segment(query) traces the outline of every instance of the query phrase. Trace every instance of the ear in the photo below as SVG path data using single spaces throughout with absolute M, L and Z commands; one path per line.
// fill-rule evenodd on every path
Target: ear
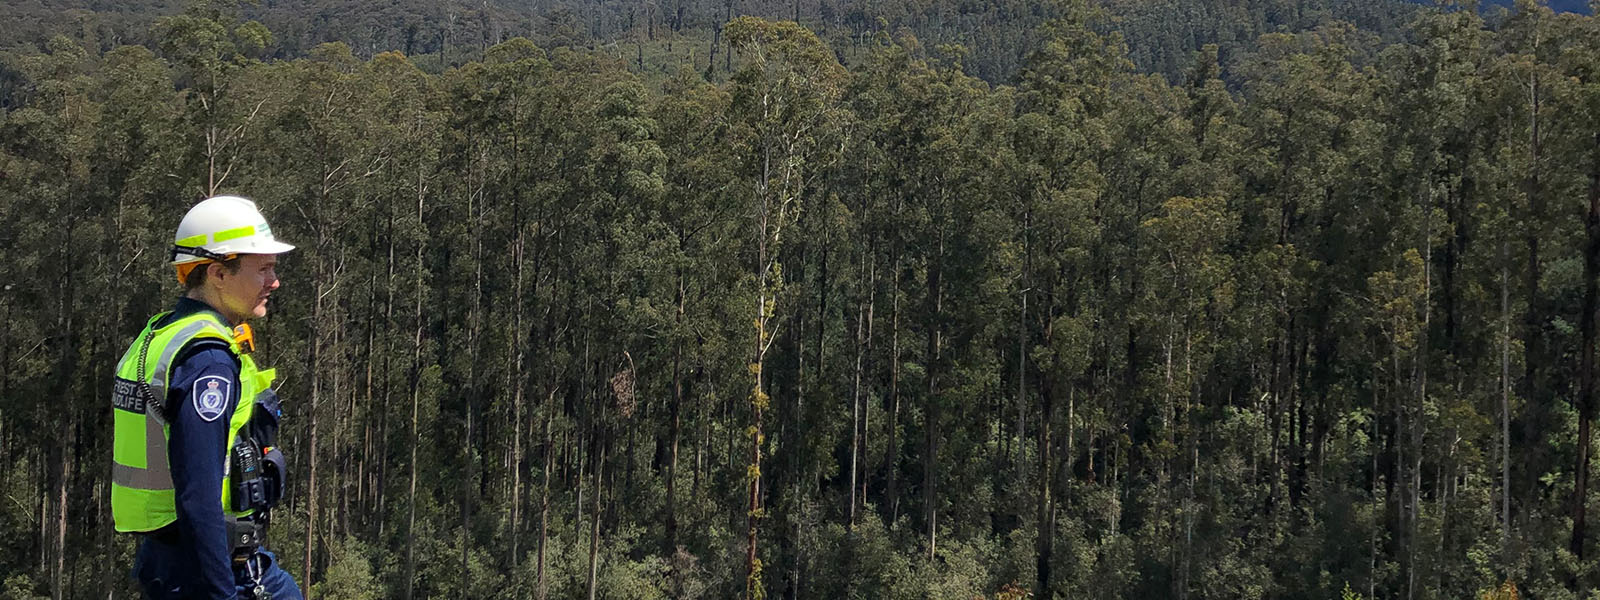
M 205 268 L 208 269 L 207 276 L 207 282 L 214 282 L 222 283 L 222 278 L 231 275 L 221 262 L 212 261 L 205 265 Z

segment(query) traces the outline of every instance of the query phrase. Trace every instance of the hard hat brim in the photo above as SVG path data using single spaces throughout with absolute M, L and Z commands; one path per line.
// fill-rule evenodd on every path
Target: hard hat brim
M 254 254 L 275 255 L 284 253 L 294 250 L 295 246 L 274 240 L 257 240 L 252 242 L 245 248 L 235 248 L 219 249 L 221 254 L 232 255 Z M 208 258 L 194 254 L 179 253 L 172 263 L 174 265 L 180 265 L 208 260 Z
M 248 252 L 240 252 L 246 254 L 282 254 L 294 250 L 295 246 L 274 240 L 268 241 L 260 241 L 255 243 L 253 248 L 250 248 Z

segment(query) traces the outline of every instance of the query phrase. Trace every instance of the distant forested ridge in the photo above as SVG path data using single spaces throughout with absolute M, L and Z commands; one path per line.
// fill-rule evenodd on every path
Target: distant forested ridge
M 257 361 L 279 370 L 292 481 L 269 543 L 313 598 L 1510 598 L 1588 598 L 1600 584 L 1593 457 L 1600 311 L 1600 19 L 1522 2 L 1510 13 L 1421 7 L 1384 29 L 1313 1 L 1259 14 L 1299 14 L 1310 27 L 1265 33 L 1249 13 L 1203 12 L 1167 20 L 1148 2 L 1125 10 L 1069 0 L 1029 14 L 1013 76 L 985 79 L 981 45 L 934 43 L 913 26 L 833 30 L 802 5 L 802 22 L 695 12 L 704 42 L 600 43 L 583 12 L 522 37 L 388 51 L 362 40 L 316 44 L 227 3 L 198 2 L 153 21 L 130 46 L 86 29 L 0 54 L 0 457 L 0 598 L 130 598 L 133 537 L 114 535 L 108 516 L 113 365 L 140 326 L 179 295 L 164 253 L 186 208 L 220 192 L 256 198 L 281 238 L 300 247 L 283 258 L 271 316 L 256 324 Z M 1161 54 L 1197 41 L 1157 23 L 1218 32 L 1184 54 Z
M 814 31 L 848 65 L 869 53 L 874 33 L 908 29 L 929 47 L 958 43 L 966 49 L 965 72 L 993 83 L 1013 83 L 1028 51 L 1040 41 L 1033 34 L 1042 23 L 1058 15 L 1051 0 L 496 0 L 402 0 L 391 2 L 308 0 L 266 0 L 241 6 L 241 18 L 263 22 L 275 36 L 265 58 L 300 59 L 319 43 L 343 40 L 360 59 L 386 51 L 401 51 L 430 73 L 481 58 L 484 48 L 515 37 L 527 37 L 543 47 L 579 46 L 610 49 L 614 55 L 634 54 L 631 69 L 670 76 L 682 62 L 708 68 L 712 44 L 725 45 L 716 30 L 735 15 L 796 20 Z M 1234 53 L 1252 50 L 1260 34 L 1304 31 L 1337 21 L 1352 23 L 1389 44 L 1402 38 L 1413 11 L 1431 0 L 1229 0 L 1157 1 L 1097 0 L 1110 17 L 1096 27 L 1122 32 L 1137 68 L 1180 78 L 1191 54 L 1207 44 L 1219 44 L 1226 81 Z M 25 45 L 41 49 L 53 35 L 67 35 L 91 50 L 106 51 L 124 44 L 150 44 L 152 23 L 183 11 L 182 0 L 0 0 L 0 13 L 9 16 L 9 26 L 0 32 L 0 49 Z M 1499 22 L 1511 0 L 1485 0 L 1477 5 L 1490 22 Z M 1554 0 L 1548 4 L 1557 12 L 1589 13 L 1588 0 Z M 1465 3 L 1452 3 L 1451 10 L 1462 10 Z
M 1594 9 L 1589 0 L 1550 0 L 1544 4 L 1557 12 L 1568 12 L 1586 14 L 1593 14 Z M 1515 0 L 1487 0 L 1479 4 L 1483 6 L 1495 6 L 1510 9 L 1515 7 Z M 1420 3 L 1428 3 L 1420 0 L 1414 0 Z
M 321 42 L 343 41 L 364 60 L 384 51 L 401 51 L 431 74 L 481 57 L 488 45 L 523 36 L 546 48 L 565 46 L 608 49 L 616 56 L 628 55 L 632 69 L 670 76 L 680 64 L 694 63 L 707 70 L 715 44 L 727 49 L 717 30 L 735 15 L 796 20 L 814 31 L 848 66 L 870 53 L 874 33 L 908 30 L 930 47 L 957 43 L 965 49 L 964 72 L 993 83 L 1013 83 L 1029 50 L 1040 42 L 1033 34 L 1058 11 L 1051 0 L 638 0 L 501 0 L 489 2 L 462 0 L 373 2 L 314 0 L 266 0 L 241 6 L 241 19 L 262 21 L 275 35 L 263 58 L 300 59 Z M 1186 70 L 1189 55 L 1208 43 L 1219 45 L 1225 80 L 1230 80 L 1234 54 L 1251 51 L 1261 34 L 1304 31 L 1335 22 L 1348 22 L 1376 36 L 1375 45 L 1400 41 L 1413 11 L 1431 0 L 1237 0 L 1161 1 L 1097 0 L 1109 18 L 1096 25 L 1103 34 L 1113 29 L 1123 34 L 1136 67 L 1178 78 Z M 0 47 L 43 47 L 54 35 L 65 35 L 92 50 L 107 51 L 123 44 L 151 44 L 151 24 L 183 10 L 182 0 L 0 0 L 0 11 L 12 19 L 0 35 Z M 1502 19 L 1512 0 L 1487 0 L 1476 5 L 1492 24 Z M 1588 0 L 1555 0 L 1548 5 L 1557 12 L 1589 13 Z M 1451 3 L 1450 10 L 1464 10 L 1464 3 Z
M 610 49 L 614 55 L 638 59 L 632 68 L 669 76 L 684 62 L 705 71 L 713 54 L 727 49 L 717 29 L 736 15 L 795 20 L 811 29 L 848 64 L 870 53 L 874 35 L 908 29 L 928 47 L 958 43 L 968 50 L 965 72 L 993 83 L 1012 83 L 1028 50 L 1037 45 L 1036 29 L 1058 13 L 1051 0 L 493 0 L 402 0 L 391 2 L 308 0 L 266 0 L 241 7 L 240 18 L 261 21 L 275 35 L 263 58 L 302 59 L 320 42 L 343 41 L 363 60 L 385 51 L 403 51 L 429 73 L 482 58 L 484 48 L 515 37 L 526 37 L 546 48 L 569 46 Z M 1342 20 L 1394 42 L 1415 6 L 1404 0 L 1261 0 L 1147 1 L 1103 0 L 1110 18 L 1098 26 L 1121 31 L 1129 43 L 1131 57 L 1140 68 L 1179 76 L 1186 67 L 1189 54 L 1212 42 L 1220 45 L 1226 65 L 1234 50 L 1250 48 L 1260 34 L 1301 31 Z M 123 44 L 152 44 L 152 23 L 183 11 L 181 0 L 0 0 L 0 13 L 8 16 L 8 26 L 0 31 L 0 49 L 21 45 L 42 48 L 53 35 L 64 34 L 93 51 L 108 51 Z

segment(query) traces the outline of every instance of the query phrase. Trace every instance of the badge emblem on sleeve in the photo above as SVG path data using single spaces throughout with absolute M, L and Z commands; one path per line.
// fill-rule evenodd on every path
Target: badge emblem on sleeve
M 199 416 L 207 422 L 214 421 L 225 412 L 226 400 L 231 387 L 231 382 L 224 377 L 216 376 L 204 376 L 195 381 L 192 395 L 194 408 Z

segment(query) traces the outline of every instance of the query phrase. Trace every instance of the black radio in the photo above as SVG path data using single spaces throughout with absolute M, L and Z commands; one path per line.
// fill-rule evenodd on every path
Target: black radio
M 237 513 L 266 506 L 266 490 L 261 475 L 261 456 L 254 444 L 242 435 L 234 445 L 232 455 L 232 506 Z

